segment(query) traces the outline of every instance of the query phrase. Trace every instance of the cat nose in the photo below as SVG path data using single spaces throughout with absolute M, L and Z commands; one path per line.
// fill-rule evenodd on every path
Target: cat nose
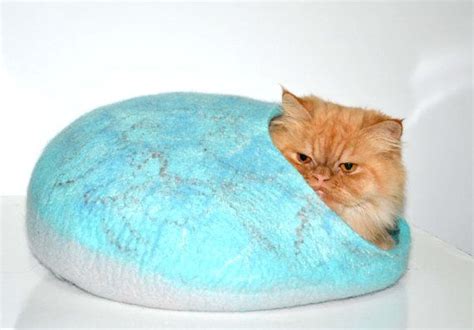
M 326 174 L 322 174 L 318 173 L 319 174 L 315 174 L 314 176 L 319 182 L 323 182 L 329 180 L 330 176 Z
M 314 170 L 313 175 L 313 177 L 316 179 L 319 184 L 321 184 L 325 181 L 327 181 L 330 179 L 331 175 L 331 171 L 328 167 L 324 166 L 319 166 Z

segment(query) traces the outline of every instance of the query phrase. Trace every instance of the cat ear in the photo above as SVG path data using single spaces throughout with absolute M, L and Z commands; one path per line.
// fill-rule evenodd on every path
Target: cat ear
M 384 119 L 384 120 L 363 129 L 360 136 L 360 145 L 375 151 L 385 153 L 383 152 L 400 150 L 401 145 L 400 140 L 403 130 L 402 120 L 396 119 Z
M 401 137 L 403 131 L 402 120 L 394 119 L 387 119 L 375 124 L 370 126 L 362 130 L 362 144 L 366 144 L 379 152 L 384 152 L 388 151 L 399 150 L 401 145 L 400 141 Z
M 402 121 L 404 120 L 394 119 L 387 119 L 371 126 L 366 129 L 371 134 L 377 137 L 382 137 L 380 138 L 395 140 L 400 141 L 403 132 L 403 128 Z
M 310 113 L 304 106 L 302 100 L 290 92 L 282 86 L 282 106 L 284 115 L 296 119 L 311 119 Z

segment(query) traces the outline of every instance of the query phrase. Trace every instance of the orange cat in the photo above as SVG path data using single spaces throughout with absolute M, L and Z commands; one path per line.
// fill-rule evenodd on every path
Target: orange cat
M 396 217 L 401 212 L 404 198 L 405 172 L 401 156 L 401 137 L 403 128 L 401 120 L 391 118 L 377 111 L 342 106 L 313 96 L 300 98 L 283 89 L 282 100 L 283 114 L 273 119 L 270 125 L 270 132 L 275 145 L 287 159 L 302 175 L 323 201 L 364 238 L 384 249 L 390 249 L 394 243 L 387 230 L 394 229 Z

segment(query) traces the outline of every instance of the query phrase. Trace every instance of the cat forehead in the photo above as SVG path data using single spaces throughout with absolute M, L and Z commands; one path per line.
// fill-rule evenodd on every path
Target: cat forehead
M 356 151 L 358 137 L 365 126 L 361 116 L 343 116 L 329 117 L 315 118 L 312 125 L 312 132 L 309 136 L 313 155 L 318 161 L 330 164 L 335 163 L 343 159 L 353 156 Z
M 335 163 L 339 161 L 341 157 L 351 154 L 353 150 L 352 146 L 352 142 L 348 139 L 343 137 L 334 136 L 322 134 L 317 136 L 312 142 L 312 150 L 313 156 L 318 162 L 330 164 Z
M 312 116 L 311 124 L 321 131 L 328 132 L 334 131 L 334 132 L 342 135 L 346 135 L 353 132 L 361 129 L 370 122 L 371 113 L 361 109 L 351 108 L 347 108 L 340 106 L 335 106 L 324 109 L 319 108 L 314 110 Z
M 324 159 L 330 162 L 336 162 L 342 155 L 350 153 L 354 153 L 361 131 L 365 128 L 379 122 L 387 117 L 378 111 L 347 107 L 333 103 L 327 102 L 307 100 L 310 104 L 306 104 L 311 116 L 302 120 L 290 121 L 286 123 L 288 131 L 290 134 L 288 144 L 301 152 L 310 153 L 317 159 Z M 360 154 L 361 150 L 356 152 Z

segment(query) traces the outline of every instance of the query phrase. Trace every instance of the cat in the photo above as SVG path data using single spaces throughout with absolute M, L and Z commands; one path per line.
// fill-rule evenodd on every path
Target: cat
M 396 218 L 402 211 L 404 199 L 405 180 L 406 176 L 401 154 L 401 137 L 403 130 L 402 120 L 392 118 L 378 111 L 340 105 L 312 95 L 299 98 L 284 88 L 282 94 L 282 114 L 270 122 L 270 134 L 274 144 L 291 164 L 296 168 L 321 199 L 356 232 L 365 239 L 385 250 L 391 249 L 395 242 L 389 233 L 396 225 Z

